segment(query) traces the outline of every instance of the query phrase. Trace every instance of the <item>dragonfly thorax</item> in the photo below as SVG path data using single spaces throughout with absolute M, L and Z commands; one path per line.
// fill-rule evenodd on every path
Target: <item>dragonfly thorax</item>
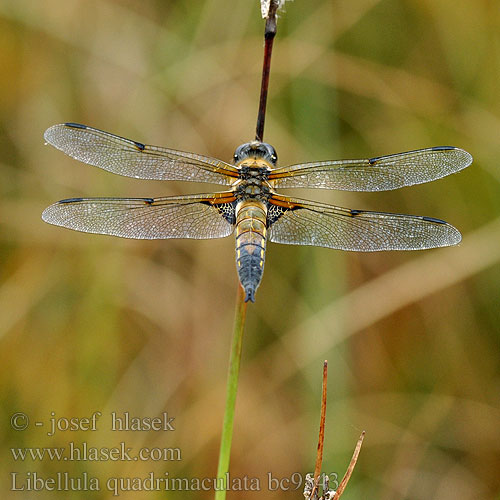
M 240 199 L 258 199 L 263 201 L 269 198 L 271 190 L 268 180 L 270 174 L 277 161 L 276 153 L 273 147 L 266 143 L 255 141 L 240 146 L 236 149 L 234 157 L 235 163 L 239 170 L 239 179 L 235 189 L 235 195 Z
M 271 169 L 261 160 L 248 160 L 248 159 L 241 162 L 239 172 L 239 177 L 241 180 L 261 182 L 267 182 Z
M 235 188 L 234 192 L 236 197 L 240 199 L 248 199 L 253 198 L 261 200 L 266 200 L 269 198 L 271 191 L 269 184 L 265 181 L 257 177 L 255 178 L 243 179 L 239 181 Z

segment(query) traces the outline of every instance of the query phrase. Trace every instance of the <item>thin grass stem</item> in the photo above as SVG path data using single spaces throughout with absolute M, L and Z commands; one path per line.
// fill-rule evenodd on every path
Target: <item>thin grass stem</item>
M 237 298 L 229 367 L 226 398 L 226 402 L 221 441 L 217 474 L 217 489 L 215 493 L 215 500 L 225 500 L 227 487 L 226 480 L 226 475 L 229 471 L 230 455 L 234 421 L 236 399 L 242 347 L 243 334 L 246 316 L 247 303 L 245 301 L 245 293 L 242 287 L 239 285 Z M 224 484 L 224 488 L 219 488 L 220 484 Z

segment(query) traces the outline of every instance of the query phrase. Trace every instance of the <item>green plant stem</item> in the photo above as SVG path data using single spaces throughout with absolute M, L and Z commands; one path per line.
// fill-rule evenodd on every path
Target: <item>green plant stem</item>
M 215 500 L 225 500 L 226 496 L 226 489 L 228 485 L 224 483 L 226 475 L 229 471 L 230 453 L 233 430 L 236 398 L 240 365 L 242 346 L 242 342 L 246 313 L 246 309 L 245 294 L 241 286 L 239 286 L 237 300 L 229 366 L 227 386 L 226 402 L 221 441 L 217 474 L 217 485 L 224 484 L 224 489 L 218 489 L 215 493 Z

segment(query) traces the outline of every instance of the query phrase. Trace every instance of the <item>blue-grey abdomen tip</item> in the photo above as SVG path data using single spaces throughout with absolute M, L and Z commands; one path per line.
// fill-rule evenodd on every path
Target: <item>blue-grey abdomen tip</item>
M 245 302 L 252 301 L 250 302 L 255 302 L 255 289 L 251 288 L 248 288 L 244 291 L 246 292 L 245 301 Z

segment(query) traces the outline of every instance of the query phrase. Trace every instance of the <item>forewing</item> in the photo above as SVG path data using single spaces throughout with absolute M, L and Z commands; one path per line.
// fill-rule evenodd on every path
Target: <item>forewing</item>
M 42 214 L 42 219 L 46 222 L 78 231 L 137 239 L 158 239 L 181 238 L 207 239 L 225 237 L 232 233 L 235 221 L 234 206 L 234 196 L 230 193 L 215 193 L 217 194 L 156 198 L 76 198 L 60 201 L 48 207 Z
M 206 157 L 192 153 L 178 151 L 156 146 L 147 145 L 80 124 L 68 123 L 53 126 L 46 130 L 44 137 L 46 142 L 74 158 L 85 163 L 95 166 L 116 174 L 141 179 L 206 182 L 227 185 L 233 184 L 238 176 L 238 170 L 233 166 L 217 159 Z
M 380 191 L 397 189 L 403 187 L 432 181 L 462 170 L 471 164 L 473 159 L 469 153 L 459 148 L 443 146 L 372 158 L 370 159 L 329 161 L 299 164 L 273 170 L 269 177 L 269 181 L 276 188 L 318 188 L 354 191 Z
M 268 223 L 270 227 L 269 239 L 273 242 L 300 245 L 311 245 L 351 251 L 410 250 L 416 250 L 455 245 L 461 241 L 461 234 L 457 229 L 444 221 L 428 217 L 346 209 L 329 205 L 275 195 L 272 196 L 268 213 Z

